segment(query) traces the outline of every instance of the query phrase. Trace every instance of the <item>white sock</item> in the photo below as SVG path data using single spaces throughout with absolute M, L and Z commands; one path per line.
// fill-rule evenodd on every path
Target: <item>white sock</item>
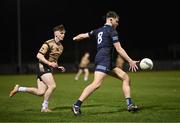
M 75 80 L 78 80 L 80 78 L 76 77 L 75 76 Z
M 88 79 L 88 77 L 84 77 L 84 81 L 87 81 Z
M 42 104 L 42 109 L 47 109 L 48 107 L 48 101 L 44 100 L 44 102 Z
M 27 88 L 28 87 L 19 87 L 18 90 L 20 92 L 26 92 Z

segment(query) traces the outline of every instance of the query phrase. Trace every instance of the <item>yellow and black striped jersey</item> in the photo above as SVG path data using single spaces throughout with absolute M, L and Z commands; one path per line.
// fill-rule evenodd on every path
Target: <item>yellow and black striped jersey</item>
M 48 61 L 53 62 L 57 62 L 59 57 L 62 53 L 63 51 L 63 47 L 61 43 L 60 42 L 56 43 L 54 39 L 51 39 L 45 42 L 44 43 L 41 47 L 39 51 L 39 53 L 43 54 Z

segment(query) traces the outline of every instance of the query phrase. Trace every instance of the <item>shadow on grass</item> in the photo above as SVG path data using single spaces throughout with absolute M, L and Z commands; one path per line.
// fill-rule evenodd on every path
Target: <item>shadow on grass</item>
M 26 109 L 23 111 L 27 112 L 25 111 L 30 112 L 35 112 L 33 111 L 37 112 L 36 111 L 40 112 L 40 108 L 39 110 L 35 109 Z
M 59 107 L 56 107 L 51 109 L 52 111 L 56 111 L 69 110 L 71 109 L 71 106 L 63 106 Z M 87 108 L 96 107 L 103 106 L 100 104 L 96 104 L 98 105 L 83 105 L 83 108 Z M 40 108 L 39 110 L 37 109 L 26 109 L 23 111 L 31 112 L 35 112 L 33 111 L 37 112 L 35 111 L 40 111 Z
M 177 107 L 171 106 L 173 107 L 169 107 L 161 105 L 149 105 L 147 106 L 142 106 L 141 110 L 177 110 Z
M 139 105 L 140 110 L 139 108 L 139 110 L 133 112 L 133 111 L 129 113 L 138 113 L 144 110 L 160 109 L 165 109 L 163 107 L 159 105 L 155 105 L 147 106 Z M 115 111 L 104 111 L 98 112 L 88 113 L 91 115 L 104 114 L 120 113 L 121 112 L 128 112 L 126 108 L 118 109 L 120 107 L 115 106 L 113 107 L 117 107 L 117 110 Z
M 70 110 L 71 108 L 71 106 L 62 106 L 60 107 L 56 107 L 51 110 L 57 111 L 60 110 Z M 98 107 L 102 105 L 98 104 L 96 105 L 83 105 L 83 108 L 94 107 Z
M 114 111 L 107 111 L 95 112 L 91 113 L 93 112 L 89 113 L 87 114 L 89 115 L 95 115 L 104 114 L 102 115 L 107 114 L 111 114 L 115 113 L 124 112 L 124 110 L 118 110 Z
M 167 108 L 165 108 L 160 105 L 152 105 L 146 106 L 140 105 L 140 110 L 136 112 L 131 112 L 133 113 L 137 113 L 141 111 L 151 110 L 155 110 L 159 109 L 163 110 L 166 109 L 167 111 Z M 109 114 L 121 112 L 127 112 L 127 109 L 125 108 L 119 109 L 119 107 L 117 106 L 111 106 L 113 107 L 117 107 L 117 110 L 115 111 L 108 111 L 96 112 L 96 111 L 92 113 L 90 113 L 90 115 L 105 114 Z M 67 110 L 68 112 L 71 108 L 71 106 L 60 106 L 62 107 L 56 107 L 51 109 L 54 111 L 63 111 L 61 110 L 65 111 Z M 106 106 L 109 107 L 108 105 L 98 104 L 94 105 L 84 105 L 83 104 L 82 109 L 91 108 L 92 108 L 93 111 L 93 107 L 100 107 L 104 106 L 102 107 Z M 25 109 L 24 111 L 30 112 L 34 112 L 35 110 L 35 112 L 41 110 L 39 109 L 40 110 L 36 109 Z M 168 108 L 169 110 L 171 109 L 172 111 L 172 108 Z
M 140 105 L 140 110 L 147 110 L 158 109 L 163 108 L 159 105 L 147 105 L 149 106 Z

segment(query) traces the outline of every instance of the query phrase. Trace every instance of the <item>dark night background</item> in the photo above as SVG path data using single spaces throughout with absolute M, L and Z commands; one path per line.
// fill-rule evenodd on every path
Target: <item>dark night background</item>
M 91 53 L 91 59 L 92 63 L 96 52 L 95 48 L 96 44 L 94 40 L 87 40 L 77 43 L 72 41 L 73 36 L 79 33 L 89 31 L 103 25 L 104 23 L 103 16 L 110 10 L 116 11 L 120 16 L 120 25 L 117 30 L 118 30 L 122 45 L 129 55 L 131 57 L 138 60 L 144 57 L 149 57 L 155 60 L 177 60 L 180 58 L 179 54 L 173 55 L 173 47 L 179 52 L 177 47 L 180 45 L 179 30 L 179 21 L 180 23 L 179 14 L 180 8 L 178 2 L 172 1 L 138 1 L 116 0 L 82 0 L 78 1 L 74 0 L 21 0 L 21 26 L 22 58 L 22 63 L 34 62 L 37 60 L 36 55 L 43 42 L 51 38 L 52 38 L 52 28 L 59 24 L 64 24 L 67 32 L 64 40 L 62 43 L 64 46 L 64 52 L 59 61 L 63 63 L 73 63 L 79 60 L 83 52 L 88 51 Z M 1 46 L 0 50 L 1 64 L 17 64 L 18 45 L 17 30 L 17 0 L 3 0 L 1 3 Z

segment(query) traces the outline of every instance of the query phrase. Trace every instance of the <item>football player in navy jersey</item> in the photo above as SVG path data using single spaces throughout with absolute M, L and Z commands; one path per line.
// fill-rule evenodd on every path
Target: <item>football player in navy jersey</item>
M 132 72 L 136 72 L 138 69 L 137 63 L 140 61 L 135 61 L 130 58 L 126 52 L 121 46 L 120 42 L 119 41 L 118 34 L 116 30 L 116 28 L 118 25 L 119 20 L 119 16 L 113 11 L 109 11 L 106 15 L 106 22 L 104 26 L 100 28 L 93 30 L 90 32 L 86 33 L 82 33 L 74 37 L 73 40 L 78 41 L 87 38 L 95 37 L 97 41 L 97 53 L 95 59 L 95 64 L 96 66 L 94 74 L 94 79 L 91 84 L 88 85 L 83 91 L 79 98 L 71 108 L 73 112 L 76 116 L 82 113 L 81 112 L 80 108 L 83 101 L 88 97 L 97 89 L 100 87 L 104 79 L 107 75 L 108 73 L 112 72 L 112 73 L 117 76 L 115 77 L 123 81 L 122 87 L 124 96 L 126 100 L 127 106 L 127 110 L 130 111 L 136 111 L 140 108 L 138 106 L 134 104 L 131 98 L 130 87 L 130 78 L 127 73 L 120 68 L 115 65 L 115 60 L 113 60 L 113 56 L 116 52 L 128 62 L 130 67 L 129 68 Z

